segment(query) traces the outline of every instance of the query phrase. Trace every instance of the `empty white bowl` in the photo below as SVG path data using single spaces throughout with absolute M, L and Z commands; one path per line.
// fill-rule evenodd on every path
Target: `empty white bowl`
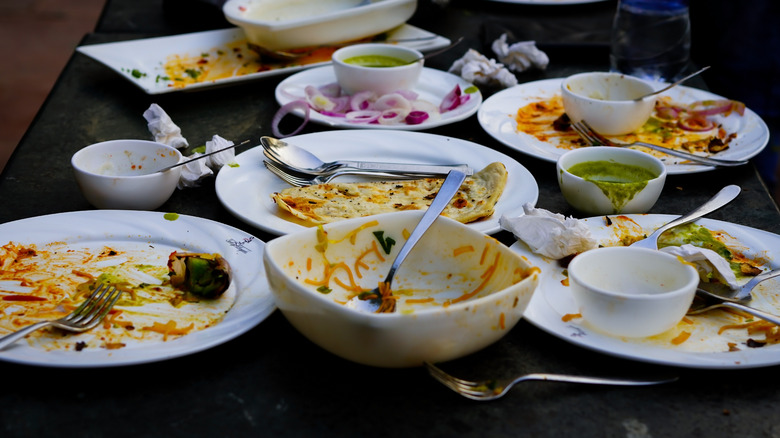
M 335 51 L 332 57 L 334 71 L 338 84 L 349 95 L 365 91 L 373 92 L 380 96 L 386 94 L 401 90 L 408 90 L 414 87 L 418 80 L 423 68 L 423 60 L 416 61 L 424 55 L 419 51 L 408 47 L 389 44 L 376 44 L 371 43 L 347 46 Z M 405 65 L 385 67 L 373 67 L 347 62 L 348 60 L 363 57 L 378 57 L 376 56 L 393 58 L 406 63 Z
M 598 330 L 615 336 L 634 337 L 645 337 L 662 333 L 676 326 L 684 317 L 692 302 L 700 278 L 695 268 L 670 254 L 651 249 L 627 247 L 605 247 L 587 251 L 574 257 L 568 267 L 570 286 L 574 298 L 585 321 Z
M 223 12 L 227 20 L 243 29 L 249 42 L 270 50 L 283 50 L 340 43 L 351 41 L 382 33 L 403 24 L 414 14 L 418 0 L 374 0 L 365 5 L 361 0 L 228 0 L 223 6 Z
M 645 213 L 651 209 L 659 197 L 664 186 L 667 173 L 666 167 L 658 158 L 643 152 L 631 149 L 614 147 L 584 147 L 567 152 L 558 158 L 556 166 L 559 186 L 564 197 L 571 206 L 580 211 L 591 215 L 641 213 Z M 574 166 L 582 163 L 593 163 L 594 167 L 599 164 L 606 166 L 606 173 L 612 173 L 612 181 L 622 180 L 631 182 L 608 182 L 610 176 L 604 174 L 598 175 L 579 172 L 582 177 L 572 173 Z M 634 166 L 646 170 L 647 175 L 642 175 Z
M 344 289 L 339 282 L 350 286 L 353 280 L 361 289 L 370 290 L 383 280 L 404 241 L 423 215 L 423 211 L 404 211 L 336 222 L 320 228 L 313 228 L 276 238 L 266 245 L 263 258 L 270 285 L 278 307 L 292 325 L 313 342 L 332 353 L 355 362 L 379 367 L 405 367 L 421 365 L 425 361 L 437 362 L 454 359 L 482 349 L 504 336 L 520 320 L 538 283 L 539 270 L 529 265 L 524 259 L 496 240 L 449 218 L 440 216 L 411 252 L 396 274 L 391 287 L 398 299 L 396 311 L 392 313 L 371 313 L 352 307 L 351 297 L 358 291 Z M 327 266 L 336 266 L 328 285 L 322 284 Z M 387 244 L 388 238 L 394 241 L 389 255 L 382 248 L 379 238 Z
M 88 202 L 97 208 L 114 209 L 153 210 L 167 201 L 176 188 L 181 171 L 181 166 L 162 172 L 158 170 L 180 162 L 182 155 L 178 150 L 168 145 L 151 141 L 129 140 L 113 140 L 90 145 L 73 154 L 71 161 L 77 183 Z
M 634 132 L 648 120 L 655 106 L 656 96 L 647 97 L 639 101 L 632 100 L 655 90 L 650 83 L 638 78 L 618 73 L 596 72 L 588 72 L 574 75 L 564 79 L 561 85 L 563 102 L 566 114 L 574 123 L 584 120 L 597 132 L 604 135 L 620 135 Z

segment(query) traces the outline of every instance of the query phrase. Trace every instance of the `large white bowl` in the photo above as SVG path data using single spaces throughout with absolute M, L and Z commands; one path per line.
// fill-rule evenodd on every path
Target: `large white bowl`
M 366 91 L 373 92 L 380 96 L 402 90 L 409 90 L 415 86 L 423 69 L 422 53 L 415 49 L 389 44 L 369 44 L 353 45 L 341 48 L 333 53 L 332 57 L 334 73 L 338 83 L 344 92 L 351 95 L 360 92 Z M 348 59 L 362 56 L 384 56 L 408 62 L 404 65 L 387 67 L 371 67 L 345 62 Z
M 228 0 L 223 6 L 223 11 L 227 20 L 243 29 L 249 42 L 270 50 L 283 50 L 340 43 L 359 39 L 382 33 L 403 24 L 414 14 L 418 0 L 373 0 L 361 6 L 362 0 Z
M 638 78 L 618 73 L 596 72 L 589 72 L 573 75 L 563 80 L 561 85 L 564 108 L 567 115 L 574 123 L 584 120 L 597 132 L 604 135 L 620 135 L 634 132 L 648 120 L 655 106 L 656 96 L 647 97 L 639 101 L 632 100 L 655 90 L 650 83 Z
M 162 172 L 158 170 L 180 162 L 182 155 L 177 149 L 167 145 L 151 141 L 127 139 L 129 140 L 113 140 L 94 144 L 81 149 L 72 156 L 71 162 L 77 183 L 88 202 L 97 208 L 112 209 L 152 210 L 165 203 L 177 187 L 181 171 L 181 166 Z
M 592 215 L 614 214 L 645 213 L 651 209 L 659 197 L 663 189 L 667 173 L 666 167 L 658 158 L 643 152 L 631 149 L 612 147 L 586 147 L 567 152 L 558 158 L 556 164 L 559 186 L 564 197 L 571 206 L 582 212 Z M 578 163 L 604 161 L 642 167 L 651 171 L 656 177 L 647 181 L 644 187 L 635 186 L 630 183 L 612 186 L 607 188 L 608 196 L 603 189 L 593 182 L 568 172 L 571 167 Z
M 684 317 L 692 302 L 699 282 L 699 276 L 695 268 L 670 254 L 648 248 L 620 247 L 605 247 L 587 251 L 574 257 L 568 267 L 571 291 L 584 320 L 598 330 L 615 336 L 644 337 L 662 333 L 676 326 Z
M 520 320 L 538 283 L 539 271 L 498 241 L 446 217 L 439 217 L 411 252 L 393 279 L 392 289 L 399 298 L 396 311 L 392 313 L 371 313 L 351 307 L 350 298 L 357 292 L 344 289 L 332 279 L 329 294 L 317 290 L 319 284 L 307 284 L 307 280 L 324 279 L 324 265 L 345 262 L 352 272 L 354 281 L 365 290 L 373 289 L 384 279 L 400 247 L 423 215 L 422 211 L 407 211 L 348 220 L 325 225 L 323 229 L 327 234 L 327 245 L 319 228 L 313 228 L 274 239 L 265 246 L 264 263 L 276 304 L 288 320 L 305 336 L 328 351 L 354 362 L 381 367 L 405 367 L 421 365 L 425 361 L 439 362 L 454 359 L 479 350 L 500 339 Z M 390 238 L 396 241 L 388 255 L 378 246 L 382 259 L 369 249 L 378 241 L 374 233 L 382 231 L 382 239 Z M 351 283 L 342 266 L 335 274 L 342 283 Z M 356 259 L 364 253 L 363 266 L 358 277 L 355 266 Z M 459 297 L 475 291 L 475 296 L 456 302 Z

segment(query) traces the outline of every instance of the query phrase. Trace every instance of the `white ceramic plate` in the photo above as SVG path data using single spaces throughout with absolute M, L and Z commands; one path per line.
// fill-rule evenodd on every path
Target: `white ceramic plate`
M 490 1 L 506 3 L 529 5 L 568 5 L 588 3 L 592 3 L 601 2 L 607 0 L 490 0 Z
M 517 124 L 514 118 L 519 108 L 533 102 L 550 98 L 560 93 L 561 78 L 525 83 L 499 92 L 484 101 L 478 112 L 478 120 L 485 131 L 503 144 L 524 153 L 546 161 L 555 162 L 566 150 L 558 148 L 552 144 L 541 141 L 530 135 L 517 131 Z M 718 158 L 736 160 L 746 160 L 760 153 L 769 141 L 769 131 L 763 120 L 753 111 L 746 109 L 744 116 L 739 117 L 736 113 L 726 118 L 720 117 L 717 121 L 722 123 L 727 132 L 737 132 L 737 138 L 731 142 L 727 150 L 718 154 Z M 683 86 L 678 86 L 662 94 L 670 97 L 676 102 L 685 103 L 708 99 L 724 99 L 723 97 L 701 90 Z M 714 170 L 714 167 L 694 164 L 668 164 L 668 174 L 686 174 Z
M 226 29 L 120 42 L 80 46 L 76 50 L 106 65 L 149 94 L 160 94 L 186 90 L 193 90 L 254 80 L 270 76 L 286 74 L 326 63 L 303 65 L 292 65 L 282 68 L 220 79 L 209 82 L 197 83 L 183 87 L 170 87 L 169 81 L 157 79 L 165 76 L 164 65 L 169 56 L 176 55 L 184 57 L 212 51 L 245 38 L 244 31 L 239 28 Z M 388 32 L 388 39 L 402 40 L 399 44 L 417 49 L 424 52 L 444 47 L 451 43 L 448 39 L 410 25 L 406 24 Z M 146 75 L 138 79 L 132 75 L 134 69 Z
M 437 164 L 466 163 L 477 171 L 493 162 L 500 161 L 506 166 L 508 174 L 507 185 L 491 218 L 468 224 L 475 229 L 488 234 L 501 230 L 498 221 L 502 214 L 520 214 L 524 203 L 535 204 L 538 198 L 538 185 L 529 171 L 518 162 L 507 156 L 482 145 L 454 138 L 424 133 L 401 131 L 358 130 L 336 130 L 290 137 L 284 141 L 307 149 L 325 161 L 344 159 L 406 163 Z M 236 156 L 237 167 L 223 167 L 218 174 L 215 182 L 217 194 L 222 204 L 236 217 L 262 230 L 279 235 L 294 232 L 305 228 L 290 215 L 280 210 L 272 200 L 270 195 L 290 186 L 264 167 L 262 147 L 258 146 Z M 355 180 L 348 175 L 336 180 L 350 181 Z
M 530 322 L 544 331 L 578 346 L 615 356 L 644 362 L 692 368 L 713 369 L 734 369 L 780 365 L 780 345 L 768 345 L 761 348 L 750 348 L 739 344 L 740 351 L 726 352 L 714 352 L 725 345 L 725 340 L 714 335 L 698 338 L 696 334 L 678 346 L 672 345 L 667 338 L 672 335 L 647 338 L 622 338 L 606 335 L 592 329 L 579 317 L 564 323 L 562 316 L 579 312 L 568 288 L 561 283 L 566 277 L 557 262 L 532 253 L 524 243 L 518 241 L 510 248 L 529 259 L 530 263 L 541 268 L 542 276 L 539 286 L 524 316 Z M 701 218 L 697 223 L 713 231 L 723 231 L 737 241 L 746 255 L 761 258 L 767 262 L 765 267 L 776 269 L 780 266 L 780 236 L 764 231 L 726 222 Z M 776 292 L 780 286 L 780 279 L 775 278 L 764 282 L 754 289 L 752 305 L 774 313 L 780 313 L 780 295 Z M 617 227 L 606 227 L 603 217 L 583 219 L 595 238 L 602 242 L 615 242 L 613 230 Z M 625 215 L 646 230 L 652 230 L 678 216 L 669 215 Z M 713 324 L 715 333 L 720 324 Z
M 416 125 L 399 124 L 389 125 L 358 123 L 347 122 L 344 117 L 334 117 L 321 114 L 313 110 L 310 111 L 310 121 L 331 127 L 361 129 L 424 130 L 456 122 L 467 118 L 476 113 L 482 101 L 482 94 L 478 91 L 469 94 L 470 98 L 466 103 L 451 111 L 443 113 L 440 118 L 434 120 L 430 119 Z M 304 99 L 304 90 L 306 86 L 311 85 L 318 87 L 336 82 L 335 74 L 332 67 L 326 66 L 300 72 L 282 81 L 276 88 L 276 99 L 279 104 L 283 105 L 295 100 Z M 418 93 L 419 98 L 438 106 L 446 95 L 458 84 L 463 91 L 474 85 L 455 75 L 435 69 L 424 68 L 417 84 L 412 91 Z M 292 112 L 300 117 L 304 117 L 304 112 L 298 109 Z
M 264 243 L 251 235 L 232 227 L 205 219 L 180 214 L 175 220 L 166 220 L 163 213 L 155 212 L 108 210 L 96 210 L 49 215 L 15 221 L 0 225 L 0 242 L 43 245 L 52 242 L 62 242 L 85 248 L 95 247 L 98 251 L 106 246 L 120 248 L 146 244 L 155 253 L 168 254 L 174 250 L 197 252 L 220 253 L 231 266 L 236 293 L 236 301 L 221 322 L 215 326 L 164 342 L 149 342 L 114 350 L 88 349 L 81 351 L 47 351 L 29 346 L 22 340 L 0 352 L 0 360 L 17 363 L 57 367 L 102 367 L 137 364 L 164 360 L 198 352 L 226 342 L 253 328 L 274 311 L 275 304 L 267 283 L 265 272 L 261 261 Z

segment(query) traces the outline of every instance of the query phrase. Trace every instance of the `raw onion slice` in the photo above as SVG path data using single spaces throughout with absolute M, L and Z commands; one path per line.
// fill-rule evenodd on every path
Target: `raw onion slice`
M 412 111 L 420 111 L 424 112 L 428 114 L 431 120 L 437 120 L 441 118 L 441 114 L 438 107 L 434 104 L 428 101 L 420 99 L 412 102 Z
M 390 109 L 402 109 L 411 110 L 412 105 L 410 101 L 400 94 L 398 93 L 391 93 L 380 96 L 374 103 L 374 109 L 381 111 L 384 111 Z
M 740 115 L 744 115 L 745 106 L 743 103 L 731 100 L 723 99 L 719 99 L 717 100 L 705 100 L 695 102 L 689 105 L 688 111 L 693 115 L 703 117 L 719 114 L 729 115 L 732 111 L 736 111 Z
M 444 97 L 439 107 L 440 112 L 444 113 L 445 112 L 452 110 L 456 108 L 462 103 L 460 98 L 462 94 L 459 84 L 456 84 L 454 88 Z
M 375 121 L 383 114 L 379 111 L 373 110 L 363 110 L 361 111 L 353 111 L 346 113 L 346 120 L 350 122 L 357 123 L 370 123 Z
M 429 118 L 429 114 L 423 111 L 411 111 L 405 119 L 406 123 L 410 125 L 417 125 L 422 123 Z
M 299 133 L 309 121 L 310 113 L 310 108 L 308 103 L 304 100 L 294 100 L 282 106 L 281 107 L 274 116 L 272 120 L 272 132 L 276 138 L 282 138 L 295 135 Z M 282 134 L 279 128 L 282 119 L 288 114 L 296 110 L 296 109 L 300 109 L 304 112 L 303 123 L 290 134 Z
M 678 122 L 678 126 L 682 129 L 688 131 L 696 132 L 700 132 L 707 131 L 712 129 L 716 126 L 715 123 L 703 117 L 692 116 L 690 117 L 685 117 L 681 118 Z
M 350 102 L 350 108 L 354 111 L 360 111 L 369 110 L 373 109 L 373 103 L 376 99 L 376 93 L 369 91 L 365 91 L 356 93 L 351 97 Z
M 379 124 L 386 125 L 392 125 L 397 124 L 404 123 L 406 118 L 409 114 L 411 110 L 405 109 L 393 108 L 391 109 L 384 110 L 380 116 L 377 120 Z
M 320 90 L 313 86 L 309 85 L 304 88 L 307 101 L 312 108 L 318 111 L 332 111 L 336 105 L 334 101 L 328 97 L 323 94 Z

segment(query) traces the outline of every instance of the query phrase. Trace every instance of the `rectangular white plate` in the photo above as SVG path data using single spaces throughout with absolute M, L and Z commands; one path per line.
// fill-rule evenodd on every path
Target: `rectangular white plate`
M 181 91 L 187 91 L 254 80 L 269 76 L 286 74 L 329 63 L 317 63 L 305 65 L 296 65 L 205 82 L 196 83 L 185 87 L 173 87 L 170 80 L 160 79 L 166 76 L 164 64 L 171 55 L 194 56 L 200 53 L 207 52 L 245 38 L 244 32 L 239 28 L 231 28 L 172 36 L 143 39 L 120 42 L 79 46 L 77 51 L 86 55 L 109 67 L 149 94 L 160 94 Z M 424 52 L 444 47 L 450 44 L 450 40 L 411 25 L 405 24 L 386 33 L 388 40 L 402 40 L 398 44 L 417 49 Z M 135 70 L 145 75 L 138 78 L 131 73 Z

